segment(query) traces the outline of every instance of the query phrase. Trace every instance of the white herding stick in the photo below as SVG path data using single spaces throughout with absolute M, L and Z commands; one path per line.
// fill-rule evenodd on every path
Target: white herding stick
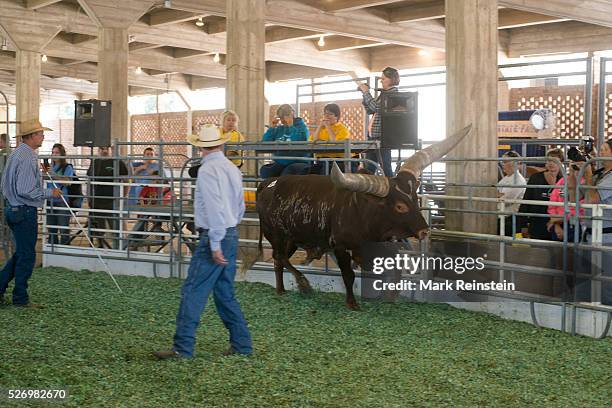
M 123 293 L 122 289 L 121 289 L 116 280 L 111 272 L 109 267 L 105 260 L 101 257 L 99 249 L 100 248 L 96 248 L 88 234 L 86 230 L 82 225 L 78 219 L 76 215 L 68 203 L 66 199 L 63 194 L 59 194 L 62 200 L 74 218 L 77 224 L 81 231 L 87 239 L 90 245 L 94 250 L 98 258 L 104 266 L 107 273 L 110 277 L 116 286 L 120 293 Z M 50 180 L 54 187 L 61 190 L 51 176 L 46 168 L 44 168 L 45 173 Z

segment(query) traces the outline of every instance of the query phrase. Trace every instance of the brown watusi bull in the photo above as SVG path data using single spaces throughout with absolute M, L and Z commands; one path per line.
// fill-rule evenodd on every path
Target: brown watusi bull
M 353 292 L 354 274 L 351 264 L 351 258 L 361 266 L 360 246 L 363 241 L 381 242 L 394 237 L 398 239 L 413 237 L 424 239 L 428 233 L 428 225 L 420 212 L 417 195 L 419 174 L 423 169 L 446 154 L 471 131 L 471 125 L 448 138 L 418 152 L 405 162 L 396 176 L 392 178 L 380 176 L 357 174 L 342 174 L 335 162 L 330 176 L 307 175 L 303 176 L 290 175 L 267 179 L 258 186 L 256 206 L 260 221 L 260 250 L 262 233 L 272 246 L 275 269 L 277 294 L 284 293 L 283 271 L 285 267 L 292 272 L 301 291 L 310 291 L 311 287 L 306 277 L 291 264 L 289 259 L 299 247 L 306 250 L 309 258 L 319 258 L 326 252 L 333 252 L 341 271 L 346 290 L 346 304 L 351 309 L 357 309 L 357 304 Z

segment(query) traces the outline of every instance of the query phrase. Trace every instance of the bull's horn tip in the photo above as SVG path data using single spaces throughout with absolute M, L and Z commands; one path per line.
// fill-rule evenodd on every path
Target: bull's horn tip
M 334 160 L 332 167 L 331 175 L 332 174 L 338 175 L 343 173 L 342 172 L 336 162 Z

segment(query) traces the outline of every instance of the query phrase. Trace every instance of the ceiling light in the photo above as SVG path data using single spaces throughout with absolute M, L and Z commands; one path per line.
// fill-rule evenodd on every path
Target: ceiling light
M 317 43 L 319 47 L 321 47 L 325 46 L 325 41 L 324 36 L 320 36 L 320 37 Z
M 203 27 L 205 24 L 202 17 L 199 17 L 196 22 L 196 26 L 201 27 Z
M 135 41 L 135 36 L 133 35 L 129 35 L 128 38 L 128 43 L 131 43 Z
M 430 52 L 426 50 L 422 49 L 421 48 L 418 52 L 418 55 L 423 57 L 430 56 Z
M 170 0 L 165 0 L 164 3 L 164 7 L 167 8 L 171 8 L 172 6 L 172 1 Z
M 43 54 L 41 58 L 42 62 L 47 62 L 48 60 L 48 56 L 47 58 L 46 54 Z
M 142 69 L 139 65 L 138 67 L 136 67 L 135 72 L 136 74 L 140 74 L 142 73 Z
M 219 63 L 220 61 L 220 57 L 219 53 L 215 53 L 214 58 L 213 56 L 213 60 L 215 63 Z
M 1 50 L 6 51 L 8 48 L 8 43 L 6 38 L 2 38 L 2 41 Z

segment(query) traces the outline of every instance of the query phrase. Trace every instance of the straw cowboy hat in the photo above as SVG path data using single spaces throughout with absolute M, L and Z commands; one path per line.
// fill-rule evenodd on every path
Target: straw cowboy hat
M 199 135 L 188 135 L 188 142 L 193 145 L 199 147 L 215 147 L 223 144 L 229 141 L 229 137 L 223 137 L 220 129 L 216 126 L 209 124 L 205 124 L 200 130 Z
M 20 137 L 41 131 L 52 131 L 52 129 L 43 126 L 38 119 L 32 119 L 21 122 L 20 127 L 20 133 L 16 136 Z

